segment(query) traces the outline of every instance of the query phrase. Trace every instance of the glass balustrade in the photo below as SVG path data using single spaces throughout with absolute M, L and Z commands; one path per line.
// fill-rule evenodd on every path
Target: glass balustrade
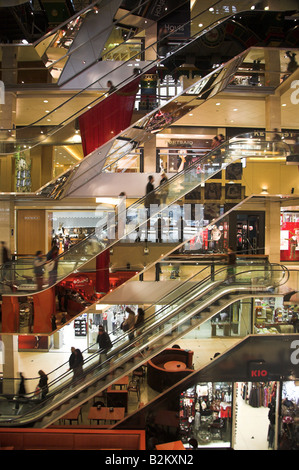
M 150 141 L 154 135 L 173 124 L 179 119 L 209 99 L 228 86 L 241 66 L 249 56 L 254 57 L 253 49 L 249 49 L 231 60 L 203 78 L 197 77 L 192 85 L 184 89 L 174 97 L 170 98 L 168 102 L 140 119 L 127 129 L 87 156 L 77 165 L 71 168 L 57 179 L 52 181 L 39 190 L 37 194 L 55 199 L 67 196 L 80 195 L 80 188 L 94 180 L 94 178 L 102 172 L 117 172 L 119 168 L 126 165 L 127 156 L 133 153 L 135 149 Z M 270 143 L 274 136 L 269 133 L 264 135 L 269 141 L 267 145 L 259 143 L 259 139 L 253 135 L 244 136 L 244 140 L 241 144 L 239 136 L 237 142 L 231 145 L 232 154 L 242 150 L 242 156 L 249 156 L 260 158 L 278 157 L 283 158 L 297 146 L 295 137 L 285 145 L 285 141 Z M 262 48 L 254 48 L 254 53 L 271 53 Z M 110 118 L 117 110 L 111 110 Z M 272 74 L 279 77 L 280 71 Z M 255 143 L 248 141 L 255 138 Z M 289 150 L 286 145 L 290 145 Z
M 147 196 L 140 199 L 126 208 L 125 198 L 120 197 L 116 202 L 115 210 L 106 214 L 99 219 L 93 232 L 85 238 L 74 245 L 68 250 L 57 257 L 55 267 L 55 272 L 48 271 L 49 263 L 45 263 L 45 269 L 43 290 L 65 278 L 69 274 L 82 267 L 89 261 L 119 241 L 133 234 L 136 236 L 137 231 L 144 233 L 145 241 L 148 236 L 148 222 L 160 214 L 168 214 L 170 210 L 175 211 L 178 202 L 187 194 L 209 179 L 221 169 L 223 169 L 230 164 L 248 156 L 251 148 L 263 154 L 263 150 L 268 149 L 273 143 L 266 140 L 255 140 L 251 134 L 245 134 L 227 141 L 215 150 L 207 153 L 204 157 L 194 162 L 184 170 L 175 175 L 162 185 L 158 187 Z M 32 292 L 36 291 L 35 278 L 33 270 L 33 260 L 18 260 L 1 267 L 1 292 L 6 294 L 17 295 L 29 288 Z M 195 214 L 197 237 L 208 224 L 204 221 L 204 204 L 195 204 Z M 191 219 L 191 205 L 184 204 L 184 216 L 185 220 Z M 286 155 L 291 151 L 288 143 L 281 143 Z M 240 194 L 231 194 L 230 199 L 240 201 Z M 22 284 L 28 285 L 23 291 Z
M 16 402 L 11 401 L 10 406 L 3 395 L 1 421 L 2 426 L 33 422 L 56 408 L 70 398 L 75 396 L 82 401 L 81 391 L 94 385 L 107 387 L 107 376 L 111 382 L 115 381 L 118 373 L 124 374 L 123 366 L 130 367 L 130 360 L 140 356 L 140 363 L 159 353 L 173 341 L 208 319 L 214 313 L 208 309 L 221 299 L 231 295 L 230 303 L 235 300 L 241 295 L 263 295 L 276 292 L 277 288 L 285 283 L 288 278 L 288 271 L 283 266 L 272 264 L 254 266 L 250 263 L 250 270 L 245 266 L 236 267 L 232 275 L 227 268 L 221 268 L 215 272 L 212 279 L 209 274 L 210 267 L 201 270 L 181 285 L 179 290 L 160 299 L 157 311 L 147 317 L 143 325 L 138 330 L 138 335 L 128 341 L 127 333 L 120 335 L 114 342 L 107 360 L 99 365 L 98 361 L 99 353 L 92 354 L 84 361 L 84 379 L 76 384 L 71 381 L 71 374 L 68 370 L 67 364 L 49 374 L 49 396 L 40 402 L 32 392 L 22 399 L 22 410 L 15 413 L 11 409 Z M 37 379 L 32 379 L 32 388 L 36 385 Z M 136 363 L 132 363 L 132 367 L 136 367 Z M 5 398 L 12 400 L 11 396 Z
M 43 116 L 25 127 L 21 127 L 10 129 L 1 129 L 0 139 L 1 147 L 1 154 L 10 154 L 24 151 L 25 145 L 27 149 L 40 144 L 47 138 L 60 131 L 63 127 L 72 122 L 81 114 L 96 104 L 107 96 L 106 80 L 109 74 L 105 73 L 101 76 L 97 76 L 95 80 L 87 87 L 83 87 L 80 91 L 70 98 L 65 99 L 58 107 L 52 108 L 47 103 L 48 108 Z M 198 39 L 198 37 L 206 33 L 215 26 L 219 24 L 219 20 L 224 20 L 229 17 L 234 13 L 238 11 L 238 6 L 228 6 L 226 1 L 215 2 L 212 7 L 205 9 L 198 12 L 198 8 L 193 7 L 191 11 L 191 19 L 185 23 L 192 26 L 190 37 L 176 45 L 173 51 L 173 46 L 171 46 L 170 54 L 176 53 L 189 44 Z M 159 58 L 142 65 L 137 63 L 140 73 L 145 73 L 151 69 L 155 64 L 163 63 L 163 58 Z M 85 96 L 87 92 L 92 92 L 92 86 L 98 83 L 100 79 L 105 84 L 105 88 L 99 96 L 98 92 L 92 93 L 92 96 Z M 113 84 L 119 88 L 132 80 L 132 73 L 123 73 L 123 81 Z M 122 61 L 117 68 L 124 70 L 128 68 L 129 65 L 132 70 L 131 58 L 129 61 Z M 158 41 L 145 48 L 145 51 L 152 49 L 156 52 L 160 41 L 158 38 Z M 241 6 L 241 10 L 250 10 L 251 2 L 243 2 Z M 140 53 L 138 52 L 136 59 L 140 60 Z M 131 37 L 128 41 L 132 41 Z

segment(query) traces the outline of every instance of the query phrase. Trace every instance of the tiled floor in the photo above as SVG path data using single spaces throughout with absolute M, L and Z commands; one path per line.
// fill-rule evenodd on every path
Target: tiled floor
M 261 407 L 255 408 L 251 406 L 239 397 L 238 401 L 236 435 L 236 441 L 234 447 L 235 450 L 260 450 L 258 451 L 268 450 L 269 447 L 267 438 L 269 426 L 268 414 L 269 410 L 267 407 Z

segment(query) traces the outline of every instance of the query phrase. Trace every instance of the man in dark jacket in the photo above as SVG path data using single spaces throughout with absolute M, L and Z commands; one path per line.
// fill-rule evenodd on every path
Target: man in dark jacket
M 73 370 L 73 375 L 74 373 L 73 380 L 79 379 L 78 378 L 82 375 L 83 371 L 83 368 L 82 370 L 84 360 L 82 354 L 80 350 L 73 347 L 71 349 L 71 355 L 69 359 L 69 366 L 70 370 Z
M 10 279 L 10 273 L 11 269 L 9 265 L 9 263 L 11 260 L 9 253 L 9 251 L 4 241 L 2 241 L 1 244 L 2 255 L 2 259 L 0 260 L 0 264 L 2 261 L 3 267 L 3 272 L 2 270 L 3 278 L 6 279 Z
M 99 358 L 99 362 L 101 363 L 107 360 L 107 354 L 109 350 L 112 346 L 112 343 L 110 339 L 109 335 L 104 329 L 102 325 L 99 326 L 99 327 L 97 339 L 97 343 L 99 344 L 99 353 L 100 351 Z

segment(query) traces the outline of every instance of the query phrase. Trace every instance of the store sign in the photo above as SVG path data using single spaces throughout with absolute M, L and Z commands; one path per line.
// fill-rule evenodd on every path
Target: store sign
M 294 80 L 291 84 L 291 88 L 296 90 L 291 93 L 291 103 L 295 105 L 297 105 L 299 102 L 299 80 Z
M 292 351 L 291 353 L 290 360 L 293 365 L 298 365 L 299 363 L 299 340 L 293 340 L 290 346 Z
M 256 379 L 263 378 L 263 379 L 267 378 L 268 374 L 268 372 L 265 366 L 265 361 L 261 360 L 263 361 L 249 361 L 249 378 L 252 379 Z
M 263 369 L 262 370 L 258 369 L 253 369 L 255 370 L 251 370 L 251 378 L 255 378 L 262 377 L 264 378 L 267 377 L 268 373 L 267 370 Z
M 89 277 L 82 275 L 73 279 L 73 285 L 74 287 L 78 287 L 83 286 L 89 284 Z

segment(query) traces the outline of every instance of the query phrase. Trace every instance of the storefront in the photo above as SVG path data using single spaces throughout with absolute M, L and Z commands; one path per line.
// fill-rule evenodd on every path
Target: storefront
M 272 450 L 277 448 L 277 438 L 276 417 L 278 413 L 278 409 L 280 384 L 275 381 L 271 382 L 261 382 L 238 382 L 234 384 L 234 409 L 233 432 L 233 445 L 235 450 Z
M 282 450 L 288 450 L 299 449 L 299 437 L 298 433 L 299 429 L 299 381 L 290 381 L 288 382 L 283 382 L 282 386 L 280 415 L 279 428 L 279 448 Z
M 269 297 L 271 298 L 257 299 L 259 298 L 254 299 L 254 312 L 253 319 L 254 325 L 253 330 L 254 334 L 274 334 L 293 333 L 297 333 L 298 327 L 298 318 L 299 308 L 297 304 L 293 303 L 284 304 L 284 300 L 283 297 Z
M 105 330 L 110 334 L 111 341 L 124 334 L 120 327 L 122 322 L 127 318 L 126 305 L 118 305 L 114 306 L 102 305 L 96 305 L 93 312 L 88 313 L 84 312 L 80 315 L 76 316 L 73 321 L 63 324 L 63 328 L 58 328 L 54 331 L 55 325 L 53 325 L 53 335 L 31 335 L 30 320 L 32 316 L 32 307 L 29 303 L 24 303 L 21 310 L 22 329 L 21 333 L 18 337 L 18 351 L 48 351 L 51 349 L 62 351 L 69 351 L 72 346 L 88 352 L 92 353 L 98 350 L 97 338 L 99 325 L 103 325 Z M 128 305 L 137 315 L 137 305 Z M 62 314 L 62 321 L 66 320 Z
M 96 226 L 107 217 L 107 214 L 113 209 L 99 207 L 93 210 L 70 210 L 48 211 L 48 233 L 51 233 L 51 243 L 54 243 L 59 247 L 60 253 L 70 248 L 70 246 L 87 237 L 94 232 Z
M 180 399 L 180 438 L 187 449 L 193 447 L 196 442 L 197 448 L 232 448 L 236 450 L 298 450 L 299 446 L 298 432 L 299 428 L 299 382 L 293 381 L 278 382 L 274 381 L 266 382 L 262 380 L 258 382 L 236 382 L 232 383 L 220 382 L 200 382 L 182 393 Z
M 219 447 L 223 448 L 231 446 L 231 428 L 232 384 L 223 382 L 211 383 L 213 382 L 198 383 L 193 387 L 187 390 L 181 394 L 180 403 L 180 435 L 183 443 L 188 447 L 191 439 L 195 439 L 199 447 Z
M 299 211 L 281 211 L 280 231 L 280 261 L 289 261 L 294 262 L 299 260 Z
M 151 417 L 157 414 L 162 408 L 177 411 L 179 418 L 179 432 L 175 437 L 181 440 L 186 448 L 210 449 L 259 450 L 299 450 L 299 383 L 296 379 L 298 375 L 298 336 L 292 335 L 274 336 L 266 335 L 249 337 L 234 348 L 221 356 L 213 358 L 209 364 L 185 379 L 184 384 L 179 383 L 172 390 L 165 394 L 150 412 Z M 169 433 L 165 439 L 174 440 L 173 434 Z

